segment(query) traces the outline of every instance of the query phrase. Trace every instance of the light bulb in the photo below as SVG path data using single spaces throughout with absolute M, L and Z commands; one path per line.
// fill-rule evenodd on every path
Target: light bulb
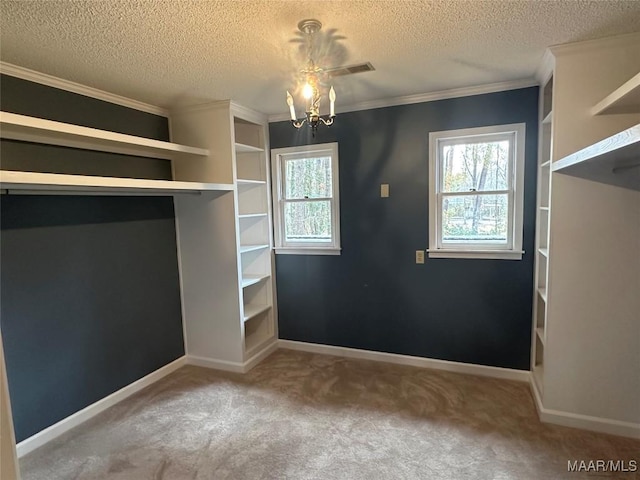
M 313 87 L 308 83 L 306 83 L 303 88 L 303 95 L 306 100 L 311 99 L 313 95 Z

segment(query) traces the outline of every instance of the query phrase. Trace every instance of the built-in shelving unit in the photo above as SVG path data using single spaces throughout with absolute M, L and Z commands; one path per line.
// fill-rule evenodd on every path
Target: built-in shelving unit
M 61 193 L 115 195 L 163 195 L 208 193 L 214 195 L 220 195 L 234 190 L 233 184 L 219 184 L 162 180 L 137 179 L 114 177 L 104 177 L 13 171 L 0 171 L 0 188 L 8 193 Z
M 0 134 L 2 138 L 29 142 L 99 151 L 137 156 L 172 160 L 205 157 L 210 154 L 208 150 L 140 137 L 37 118 L 6 112 L 0 112 Z
M 639 72 L 603 99 L 592 108 L 592 115 L 613 114 L 636 113 L 640 110 L 640 72 Z
M 0 112 L 0 138 L 21 141 L 142 157 L 183 161 L 201 159 L 209 155 L 209 150 L 75 125 L 6 112 Z M 7 193 L 70 193 L 88 195 L 163 195 L 208 193 L 211 197 L 234 191 L 234 185 L 230 183 L 211 183 L 79 175 L 2 170 L 0 174 L 0 189 Z
M 174 162 L 174 173 L 178 179 L 231 182 L 234 189 L 233 194 L 212 202 L 189 196 L 177 196 L 178 227 L 180 243 L 183 289 L 189 301 L 185 303 L 185 331 L 187 355 L 198 359 L 200 364 L 245 371 L 276 347 L 277 336 L 270 198 L 270 182 L 268 164 L 267 117 L 227 101 L 175 110 L 171 115 L 172 139 L 204 148 L 214 152 L 202 160 Z
M 538 395 L 542 397 L 543 385 L 544 348 L 545 344 L 548 304 L 547 285 L 548 281 L 549 249 L 550 199 L 551 191 L 551 165 L 553 114 L 553 74 L 543 86 L 540 102 L 539 152 L 538 163 L 538 187 L 537 200 L 538 208 L 536 236 L 535 282 L 533 310 L 532 351 L 532 369 L 534 373 L 535 386 L 538 390 Z
M 273 289 L 272 278 L 273 264 L 271 240 L 268 163 L 266 152 L 266 133 L 263 125 L 234 115 L 235 157 L 236 161 L 240 256 L 243 291 L 242 291 L 245 328 L 245 354 L 249 355 L 265 343 L 273 340 L 275 319 L 273 308 Z
M 553 164 L 553 171 L 635 190 L 640 190 L 640 123 L 634 126 L 587 147 L 575 153 L 562 158 Z
M 540 103 L 537 232 L 533 296 L 532 349 L 532 391 L 542 421 L 638 438 L 640 431 L 638 400 L 640 396 L 640 338 L 637 319 L 640 308 L 640 258 L 638 254 L 640 189 L 640 76 L 637 63 L 629 58 L 640 58 L 640 32 L 595 41 L 551 47 L 538 73 L 541 86 Z

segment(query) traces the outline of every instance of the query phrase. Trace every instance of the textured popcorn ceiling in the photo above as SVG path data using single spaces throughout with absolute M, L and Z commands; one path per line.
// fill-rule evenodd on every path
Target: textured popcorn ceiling
M 164 0 L 50 1 L 0 0 L 1 60 L 162 107 L 228 98 L 268 114 L 286 113 L 285 89 L 295 90 L 295 74 L 303 65 L 296 23 L 305 18 L 317 18 L 324 24 L 318 55 L 322 66 L 327 67 L 371 61 L 377 71 L 339 78 L 333 80 L 340 105 L 532 77 L 546 46 L 597 38 L 640 30 L 640 1 L 536 1 L 532 0 L 360 1 L 178 1 Z

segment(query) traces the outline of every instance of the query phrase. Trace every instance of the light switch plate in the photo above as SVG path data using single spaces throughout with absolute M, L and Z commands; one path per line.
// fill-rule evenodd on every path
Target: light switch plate
M 416 264 L 424 264 L 425 262 L 425 251 L 423 250 L 416 250 Z
M 389 184 L 381 184 L 380 192 L 380 196 L 383 198 L 389 197 Z

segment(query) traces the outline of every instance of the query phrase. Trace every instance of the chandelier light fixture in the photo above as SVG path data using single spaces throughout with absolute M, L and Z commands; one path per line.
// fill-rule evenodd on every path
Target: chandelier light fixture
M 321 29 L 322 25 L 318 20 L 312 19 L 306 19 L 298 23 L 298 28 L 306 37 L 308 52 L 308 57 L 306 66 L 301 72 L 305 82 L 302 92 L 306 102 L 305 117 L 299 120 L 297 119 L 292 95 L 287 90 L 287 104 L 290 110 L 291 120 L 293 126 L 298 129 L 302 127 L 306 121 L 311 130 L 314 137 L 320 123 L 329 126 L 333 124 L 335 116 L 335 102 L 336 98 L 335 91 L 332 85 L 329 91 L 330 109 L 330 115 L 320 116 L 320 102 L 321 98 L 320 87 L 320 80 L 323 74 L 323 69 L 317 66 L 312 56 L 313 48 L 313 36 Z

